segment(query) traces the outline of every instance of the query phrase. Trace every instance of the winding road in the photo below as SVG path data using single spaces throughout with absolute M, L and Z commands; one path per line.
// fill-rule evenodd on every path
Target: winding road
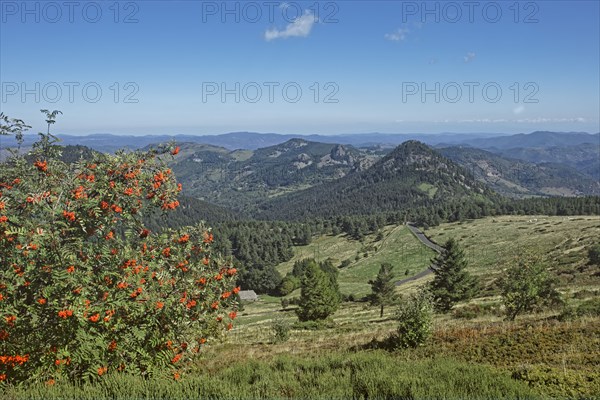
M 421 231 L 410 223 L 406 223 L 408 228 L 419 241 L 436 252 L 441 253 L 444 249 L 440 246 L 432 241 Z M 430 267 L 425 270 L 409 278 L 403 279 L 396 282 L 395 285 L 399 286 L 409 282 L 414 281 L 434 272 L 431 267 Z

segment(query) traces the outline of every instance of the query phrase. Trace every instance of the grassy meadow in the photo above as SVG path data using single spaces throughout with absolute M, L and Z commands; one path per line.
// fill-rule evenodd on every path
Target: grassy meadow
M 338 282 L 342 293 L 346 295 L 353 295 L 358 298 L 370 293 L 371 288 L 368 281 L 376 276 L 381 264 L 386 262 L 393 265 L 395 274 L 398 279 L 410 277 L 428 268 L 431 259 L 436 253 L 417 240 L 406 226 L 399 226 L 389 226 L 382 229 L 383 239 L 377 240 L 377 234 L 368 235 L 361 241 L 353 240 L 344 235 L 333 236 L 329 235 L 314 238 L 310 244 L 305 246 L 298 246 L 294 248 L 294 256 L 291 260 L 279 265 L 277 269 L 283 275 L 291 271 L 294 263 L 305 258 L 313 258 L 318 261 L 323 261 L 329 258 L 338 267 L 344 259 L 351 261 L 348 266 L 339 269 Z M 299 295 L 299 290 L 287 296 L 291 297 Z
M 587 305 L 588 315 L 563 319 L 564 309 L 558 309 L 520 316 L 512 323 L 503 318 L 500 295 L 494 290 L 484 290 L 479 297 L 445 315 L 435 315 L 433 335 L 424 346 L 414 349 L 399 350 L 387 348 L 385 340 L 396 330 L 395 307 L 386 307 L 383 318 L 379 318 L 379 310 L 365 302 L 346 302 L 320 328 L 298 325 L 294 306 L 282 307 L 280 297 L 260 296 L 258 301 L 245 304 L 225 342 L 208 345 L 199 360 L 177 381 L 168 375 L 145 380 L 139 377 L 113 376 L 101 383 L 76 386 L 58 383 L 50 388 L 42 384 L 21 388 L 5 388 L 3 399 L 80 399 L 153 398 L 164 399 L 211 398 L 357 398 L 411 398 L 478 399 L 522 398 L 598 398 L 600 394 L 600 300 L 598 267 L 586 266 L 586 247 L 600 238 L 600 220 L 596 217 L 511 217 L 507 216 L 440 225 L 425 232 L 439 244 L 451 237 L 458 239 L 465 250 L 471 272 L 481 277 L 485 285 L 491 286 L 515 255 L 526 248 L 548 255 L 553 272 L 560 277 L 560 289 L 568 304 Z M 351 264 L 340 269 L 339 280 L 341 292 L 359 297 L 369 292 L 368 280 L 374 278 L 381 262 L 392 262 L 399 280 L 426 269 L 434 253 L 419 242 L 405 226 L 385 227 L 381 241 L 374 234 L 358 242 L 341 235 L 315 238 L 310 245 L 295 248 L 294 259 L 277 266 L 282 275 L 291 270 L 294 261 L 314 256 L 318 261 L 333 257 L 335 266 L 350 258 Z M 290 339 L 280 343 L 274 337 L 274 321 L 289 325 Z M 430 280 L 430 276 L 397 287 L 399 294 L 405 295 Z
M 551 269 L 559 278 L 563 289 L 567 291 L 590 290 L 600 289 L 600 276 L 597 269 L 587 266 L 587 247 L 600 241 L 600 216 L 499 216 L 440 225 L 424 232 L 433 240 L 441 244 L 451 237 L 455 238 L 462 246 L 469 263 L 470 272 L 474 273 L 488 283 L 499 276 L 504 268 L 523 252 L 528 251 L 545 256 Z

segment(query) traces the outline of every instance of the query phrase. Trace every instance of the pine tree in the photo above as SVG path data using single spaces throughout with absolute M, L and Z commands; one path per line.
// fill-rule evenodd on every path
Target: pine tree
M 382 263 L 376 278 L 377 279 L 369 281 L 372 289 L 372 292 L 370 296 L 370 303 L 374 306 L 380 306 L 380 318 L 383 317 L 384 310 L 384 306 L 391 304 L 396 300 L 395 286 L 393 270 L 393 266 L 388 263 Z
M 340 302 L 340 297 L 335 287 L 333 286 L 331 276 L 324 272 L 314 260 L 311 260 L 305 268 L 301 286 L 301 293 L 297 315 L 301 321 L 312 321 L 325 319 L 336 311 Z
M 436 310 L 444 313 L 450 311 L 457 302 L 468 300 L 474 296 L 478 289 L 478 281 L 466 271 L 467 263 L 463 251 L 457 242 L 451 238 L 444 244 L 444 250 L 433 260 L 434 280 L 430 283 L 430 287 L 433 297 Z

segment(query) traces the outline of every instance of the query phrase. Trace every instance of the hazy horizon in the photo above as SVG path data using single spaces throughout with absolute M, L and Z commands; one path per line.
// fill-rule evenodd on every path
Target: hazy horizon
M 366 136 L 370 135 L 391 136 L 442 136 L 446 135 L 451 136 L 475 136 L 488 137 L 522 135 L 527 135 L 538 132 L 548 132 L 562 134 L 579 134 L 596 135 L 600 132 L 568 131 L 538 131 L 513 133 L 499 132 L 433 132 L 429 133 L 425 132 L 362 132 L 340 133 L 299 133 L 277 132 L 234 131 L 229 132 L 215 133 L 139 133 L 131 133 L 95 132 L 82 134 L 74 133 L 67 133 L 55 132 L 54 135 L 59 137 L 63 136 L 70 137 L 109 136 L 127 137 L 164 136 L 174 137 L 181 136 L 219 136 L 235 134 L 279 135 L 280 136 L 304 136 L 309 137 L 313 136 L 332 137 L 355 136 Z M 27 137 L 36 137 L 39 135 L 31 130 L 23 134 Z

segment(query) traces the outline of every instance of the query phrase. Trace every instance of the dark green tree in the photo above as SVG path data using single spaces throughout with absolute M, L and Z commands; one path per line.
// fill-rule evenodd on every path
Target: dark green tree
M 395 291 L 395 286 L 393 270 L 393 266 L 388 263 L 382 263 L 375 280 L 370 280 L 369 283 L 371 286 L 372 292 L 369 297 L 371 305 L 380 307 L 380 318 L 383 317 L 384 310 L 384 306 L 387 305 L 393 304 L 397 298 Z
M 555 288 L 556 280 L 548 273 L 547 266 L 539 256 L 527 254 L 517 258 L 514 264 L 509 267 L 501 284 L 502 288 L 503 303 L 506 309 L 507 319 L 513 321 L 520 313 L 534 311 L 550 306 L 561 304 L 562 302 L 560 294 Z
M 445 313 L 451 310 L 454 305 L 458 302 L 468 300 L 474 296 L 478 289 L 478 282 L 476 278 L 471 275 L 466 271 L 467 265 L 463 250 L 457 242 L 451 238 L 444 244 L 444 249 L 433 261 L 434 279 L 430 284 L 430 290 L 432 294 L 436 310 Z
M 340 295 L 332 283 L 332 279 L 314 260 L 310 260 L 305 267 L 301 285 L 301 293 L 298 310 L 296 311 L 300 321 L 313 321 L 325 319 L 336 311 L 340 303 Z
M 253 290 L 260 294 L 268 293 L 269 294 L 276 294 L 282 280 L 281 276 L 274 266 L 270 265 L 262 265 L 258 264 L 242 270 L 238 279 L 238 283 L 242 288 Z
M 283 278 L 278 289 L 279 295 L 286 296 L 291 293 L 295 290 L 300 287 L 300 279 L 294 275 L 288 274 Z

